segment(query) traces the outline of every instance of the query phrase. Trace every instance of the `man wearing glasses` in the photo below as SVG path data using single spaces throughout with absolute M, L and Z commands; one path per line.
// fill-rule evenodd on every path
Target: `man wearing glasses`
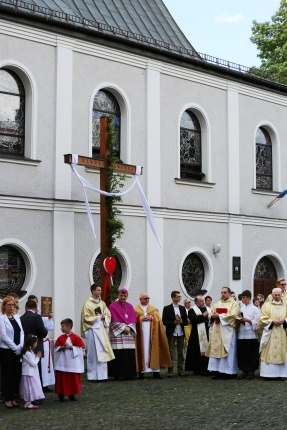
M 139 300 L 140 300 L 140 304 L 135 307 L 135 311 L 137 319 L 136 351 L 137 361 L 137 369 L 140 379 L 144 379 L 145 373 L 153 372 L 153 378 L 161 379 L 160 372 L 160 367 L 171 367 L 172 365 L 166 336 L 164 328 L 158 309 L 149 303 L 150 297 L 145 293 L 141 293 Z
M 282 302 L 287 304 L 287 297 L 286 286 L 286 282 L 284 278 L 278 278 L 276 282 L 276 288 L 280 288 L 281 290 L 281 298 Z M 271 302 L 273 299 L 272 294 L 269 294 L 265 302 Z
M 172 291 L 171 296 L 172 300 L 171 304 L 164 307 L 163 312 L 162 319 L 164 324 L 166 328 L 166 334 L 168 341 L 171 358 L 172 361 L 174 361 L 174 350 L 176 345 L 177 351 L 177 360 L 178 376 L 186 376 L 183 365 L 184 365 L 184 357 L 183 353 L 184 343 L 184 326 L 188 325 L 187 316 L 185 307 L 179 304 L 181 299 L 181 295 L 179 291 Z M 173 377 L 173 366 L 168 368 L 168 377 Z

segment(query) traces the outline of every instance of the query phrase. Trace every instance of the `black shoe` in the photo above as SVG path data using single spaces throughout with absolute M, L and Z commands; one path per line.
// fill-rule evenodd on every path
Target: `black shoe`
M 68 396 L 70 401 L 77 401 L 77 400 L 74 395 L 70 395 Z
M 43 405 L 44 401 L 42 400 L 34 400 L 36 401 L 32 401 L 31 403 L 36 406 L 38 406 Z
M 242 374 L 237 376 L 237 380 L 241 380 L 246 378 L 249 379 L 247 378 L 248 374 L 247 372 L 242 372 Z
M 255 373 L 251 372 L 246 376 L 246 380 L 250 380 L 254 379 L 254 374 Z
M 64 401 L 64 395 L 60 394 L 58 394 L 58 397 L 61 403 L 62 402 Z
M 237 378 L 237 374 L 223 374 L 223 375 L 222 379 L 224 380 L 228 380 Z
M 153 378 L 156 379 L 162 379 L 161 374 L 160 376 L 160 372 L 153 372 Z
M 211 377 L 213 380 L 223 379 L 223 374 L 222 374 L 218 372 L 212 372 Z
M 209 371 L 205 371 L 203 372 L 202 372 L 198 375 L 202 376 L 206 376 L 209 377 L 210 376 L 210 372 Z
M 145 379 L 144 374 L 145 373 L 139 372 L 138 375 L 139 379 L 141 379 L 141 380 Z
M 53 392 L 52 388 L 51 390 L 48 386 L 44 387 L 43 388 L 43 392 Z

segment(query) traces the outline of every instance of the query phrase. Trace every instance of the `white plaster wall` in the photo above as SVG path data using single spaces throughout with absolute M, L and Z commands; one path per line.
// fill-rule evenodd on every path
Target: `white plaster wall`
M 287 184 L 286 172 L 287 164 L 287 134 L 286 125 L 287 107 L 268 101 L 259 100 L 254 98 L 240 95 L 240 156 L 241 204 L 241 212 L 245 214 L 249 214 L 266 217 L 282 218 L 286 218 L 285 202 L 282 200 L 270 209 L 267 208 L 267 204 L 275 197 L 269 194 L 261 195 L 255 194 L 251 191 L 254 186 L 254 172 L 255 168 L 254 163 L 255 144 L 254 137 L 258 124 L 267 121 L 275 127 L 280 140 L 280 148 L 281 156 L 279 162 L 282 177 L 281 184 L 282 190 L 286 188 Z M 281 191 L 281 190 L 274 189 L 274 191 Z
M 227 128 L 226 111 L 227 107 L 226 92 L 222 90 L 186 80 L 163 75 L 161 77 L 161 140 L 162 162 L 162 206 L 166 207 L 198 210 L 213 211 L 218 212 L 227 210 Z M 179 149 L 179 139 L 178 120 L 181 109 L 188 103 L 193 103 L 202 107 L 206 113 L 210 123 L 211 133 L 211 149 L 212 181 L 217 184 L 212 188 L 207 188 L 177 184 L 173 179 L 178 177 Z
M 0 57 L 2 61 L 6 59 L 14 59 L 31 71 L 35 80 L 37 88 L 37 127 L 36 158 L 42 161 L 38 166 L 33 166 L 23 165 L 1 162 L 1 178 L 0 193 L 8 195 L 14 195 L 44 197 L 46 198 L 53 197 L 53 191 L 54 179 L 53 177 L 55 133 L 54 135 L 55 113 L 55 48 L 50 46 L 19 38 L 6 36 L 0 34 Z M 12 175 L 13 181 L 10 180 Z
M 28 294 L 34 294 L 38 297 L 43 296 L 53 296 L 53 283 L 52 260 L 53 251 L 52 240 L 52 212 L 31 210 L 18 210 L 6 208 L 1 208 L 0 238 L 2 243 L 7 238 L 14 238 L 22 242 L 32 252 L 35 262 L 36 278 L 34 287 L 28 291 L 27 295 L 20 300 L 21 305 L 20 309 L 20 313 L 24 313 L 24 305 L 27 299 Z

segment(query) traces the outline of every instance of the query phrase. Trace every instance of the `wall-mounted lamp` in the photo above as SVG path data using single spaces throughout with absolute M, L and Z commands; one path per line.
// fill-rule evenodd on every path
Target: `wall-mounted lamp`
M 214 245 L 213 246 L 213 252 L 215 256 L 216 257 L 219 252 L 220 254 L 221 248 L 221 244 L 216 244 Z

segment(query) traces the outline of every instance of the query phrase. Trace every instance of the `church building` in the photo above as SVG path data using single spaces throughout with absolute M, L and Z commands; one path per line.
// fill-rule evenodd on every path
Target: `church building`
M 64 154 L 75 154 L 99 159 L 100 117 L 113 115 L 116 134 L 115 150 L 123 163 L 144 167 L 140 181 L 154 216 L 160 247 L 149 225 L 136 189 L 123 197 L 120 209 L 126 232 L 118 242 L 116 283 L 129 289 L 129 301 L 136 306 L 141 291 L 149 292 L 152 304 L 160 308 L 169 303 L 171 290 L 180 290 L 184 299 L 202 293 L 218 299 L 222 286 L 228 286 L 237 294 L 246 289 L 267 295 L 278 277 L 286 277 L 287 248 L 285 244 L 287 223 L 287 201 L 282 200 L 268 209 L 267 204 L 286 187 L 287 153 L 287 86 L 252 76 L 248 68 L 200 53 L 185 37 L 162 0 L 0 0 L 0 283 L 0 297 L 13 291 L 21 295 L 21 312 L 29 294 L 52 297 L 56 329 L 63 318 L 73 318 L 77 333 L 80 322 L 80 309 L 90 293 L 89 287 L 98 277 L 100 246 L 100 194 L 88 192 L 97 238 L 93 235 L 88 218 L 82 186 L 64 159 Z M 76 166 L 77 171 L 91 184 L 100 189 L 100 172 L 93 168 Z M 125 190 L 132 184 L 133 176 L 128 173 L 124 186 Z

